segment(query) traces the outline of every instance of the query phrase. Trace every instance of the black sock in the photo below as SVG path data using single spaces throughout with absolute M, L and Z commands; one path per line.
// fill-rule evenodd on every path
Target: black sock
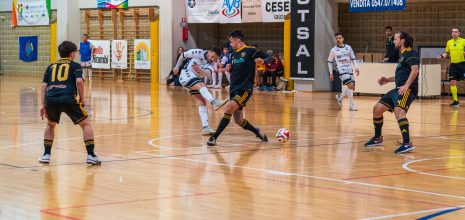
M 379 117 L 381 118 L 373 118 L 373 121 L 375 129 L 375 137 L 380 137 L 382 134 L 383 118 L 384 117 Z
M 258 136 L 259 134 L 259 130 L 256 128 L 246 120 L 244 118 L 244 120 L 241 126 L 243 129 L 248 130 L 252 132 L 256 135 Z
M 53 144 L 53 140 L 44 139 L 44 155 L 47 154 L 51 155 L 49 154 L 51 154 L 51 149 Z
M 224 130 L 228 125 L 230 122 L 231 118 L 231 114 L 227 114 L 225 113 L 218 126 L 215 132 L 212 136 L 212 138 L 213 136 L 216 140 L 218 137 Z
M 84 141 L 88 155 L 94 156 L 94 157 L 96 156 L 94 152 L 94 144 L 95 144 L 93 139 L 88 139 L 90 140 L 86 140 Z
M 409 123 L 407 119 L 408 118 L 403 118 L 399 120 L 398 121 L 399 127 L 401 131 L 403 139 L 403 143 L 410 143 L 409 128 Z

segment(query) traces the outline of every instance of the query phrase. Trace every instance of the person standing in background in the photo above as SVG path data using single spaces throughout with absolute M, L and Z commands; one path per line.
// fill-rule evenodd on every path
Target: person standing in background
M 397 63 L 399 59 L 399 52 L 395 47 L 394 41 L 394 37 L 391 26 L 387 26 L 386 28 L 385 26 L 386 40 L 386 52 L 383 62 L 388 63 Z
M 90 82 L 92 82 L 92 62 L 93 52 L 95 47 L 88 41 L 89 38 L 87 34 L 83 34 L 82 38 L 82 42 L 80 42 L 80 47 L 79 51 L 80 53 L 81 65 L 83 69 L 83 73 L 82 78 L 85 80 L 87 74 Z
M 439 59 L 446 58 L 450 57 L 451 63 L 449 69 L 449 75 L 450 85 L 453 101 L 450 106 L 455 108 L 459 107 L 458 91 L 457 86 L 457 81 L 464 80 L 465 68 L 465 39 L 460 37 L 460 29 L 457 27 L 452 28 L 452 29 L 452 38 L 447 42 L 445 51 L 446 52 L 436 57 Z

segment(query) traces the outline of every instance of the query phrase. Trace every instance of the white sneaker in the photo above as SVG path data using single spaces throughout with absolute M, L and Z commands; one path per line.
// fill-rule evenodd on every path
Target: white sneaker
M 208 127 L 207 127 L 202 130 L 202 134 L 203 136 L 207 136 L 211 135 L 215 133 L 215 130 L 212 129 Z
M 40 163 L 49 164 L 50 162 L 50 156 L 51 158 L 50 154 L 45 154 L 43 155 L 38 159 Z
M 101 163 L 101 162 L 97 156 L 93 157 L 95 156 L 87 155 L 87 159 L 86 163 L 89 164 L 96 165 L 100 165 Z
M 220 89 L 223 88 L 219 85 L 215 86 L 212 88 L 216 89 Z
M 337 104 L 338 104 L 341 109 L 343 106 L 342 100 L 340 98 L 340 94 L 337 94 L 336 96 Z
M 214 100 L 213 99 L 212 104 L 214 108 L 214 111 L 217 111 L 218 110 L 226 104 L 229 100 L 230 99 L 225 99 L 220 101 L 216 100 Z
M 358 107 L 357 109 L 356 105 L 351 105 L 349 108 L 350 111 L 358 111 Z

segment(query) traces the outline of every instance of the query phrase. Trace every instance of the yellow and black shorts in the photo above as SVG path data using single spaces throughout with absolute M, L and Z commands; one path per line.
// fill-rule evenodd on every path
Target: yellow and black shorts
M 89 116 L 87 114 L 81 103 L 78 102 L 74 96 L 70 95 L 63 95 L 65 96 L 49 97 L 45 97 L 45 106 L 47 117 L 50 122 L 59 123 L 61 114 L 63 112 L 67 114 L 70 117 L 74 124 L 78 124 Z
M 404 94 L 405 95 L 399 95 L 398 90 L 399 89 L 394 89 L 390 91 L 382 97 L 378 102 L 388 107 L 390 112 L 393 112 L 395 107 L 399 107 L 403 109 L 407 112 L 412 102 L 416 99 L 417 95 L 417 91 L 416 89 L 412 90 L 410 87 Z
M 241 110 L 242 108 L 242 107 L 246 106 L 246 104 L 251 97 L 252 95 L 252 91 L 254 90 L 237 90 L 239 91 L 235 91 L 231 93 L 230 94 L 230 100 L 232 100 L 236 102 L 240 107 Z

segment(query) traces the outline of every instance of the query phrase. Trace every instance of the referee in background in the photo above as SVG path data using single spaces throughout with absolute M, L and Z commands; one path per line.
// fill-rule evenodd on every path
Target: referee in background
M 446 52 L 436 57 L 439 59 L 446 58 L 450 57 L 451 63 L 449 69 L 449 74 L 450 86 L 453 99 L 453 103 L 449 105 L 456 108 L 459 107 L 458 92 L 457 85 L 457 81 L 464 80 L 465 68 L 465 39 L 460 37 L 460 29 L 457 27 L 452 28 L 452 29 L 452 38 L 447 42 L 445 51 Z

